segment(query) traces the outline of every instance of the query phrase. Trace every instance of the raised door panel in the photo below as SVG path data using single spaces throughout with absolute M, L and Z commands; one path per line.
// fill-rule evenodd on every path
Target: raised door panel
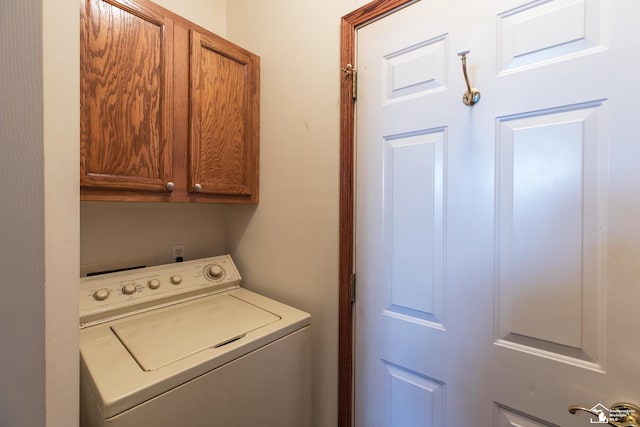
M 224 197 L 230 201 L 257 203 L 258 195 L 258 171 L 259 107 L 258 103 L 259 85 L 259 58 L 227 41 L 216 36 L 192 31 L 191 42 L 191 82 L 190 91 L 191 111 L 189 155 L 189 189 L 194 193 Z
M 172 180 L 171 144 L 172 138 L 172 71 L 173 21 L 148 6 L 126 1 L 88 0 L 82 12 L 81 36 L 81 186 L 85 189 L 152 191 L 166 192 L 167 182 Z

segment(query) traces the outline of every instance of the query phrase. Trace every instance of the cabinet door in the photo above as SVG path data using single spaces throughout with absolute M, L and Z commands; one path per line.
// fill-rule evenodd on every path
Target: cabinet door
M 172 138 L 172 74 L 173 22 L 153 9 L 151 4 L 145 6 L 125 0 L 87 0 L 82 12 L 81 29 L 81 182 L 82 188 L 151 191 L 167 191 L 167 183 L 172 180 L 171 142 Z
M 191 31 L 191 79 L 190 94 L 191 110 L 189 156 L 189 187 L 191 192 L 224 197 L 228 201 L 240 201 L 256 203 L 258 198 L 259 94 L 259 57 L 217 36 Z

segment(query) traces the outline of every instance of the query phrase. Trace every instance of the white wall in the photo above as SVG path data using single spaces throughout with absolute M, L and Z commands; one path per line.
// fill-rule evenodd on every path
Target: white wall
M 234 255 L 244 276 L 246 286 L 312 313 L 313 340 L 313 426 L 318 427 L 334 427 L 337 419 L 338 285 L 339 128 L 340 38 L 340 17 L 368 2 L 361 0 L 228 0 L 227 38 L 260 55 L 261 59 L 261 130 L 260 203 L 258 207 L 236 206 L 229 209 L 227 242 L 229 251 Z
M 0 272 L 0 346 L 0 425 L 13 427 L 52 426 L 69 427 L 77 424 L 78 402 L 77 300 L 78 266 L 78 211 L 79 95 L 78 2 L 69 0 L 45 3 L 41 0 L 3 2 L 0 17 L 0 55 L 3 59 L 0 77 L 0 136 L 2 151 L 0 158 L 0 176 L 5 188 L 0 206 Z
M 202 0 L 191 0 L 187 1 L 173 0 L 153 0 L 154 2 L 179 15 L 223 37 L 226 35 L 226 6 L 227 0 L 212 0 L 208 1 Z
M 46 354 L 45 361 L 46 407 L 46 426 L 51 427 L 67 427 L 76 425 L 79 404 L 78 399 L 78 286 L 79 234 L 79 25 L 78 2 L 73 0 L 59 0 L 42 2 L 43 42 L 43 84 L 44 106 L 43 111 L 44 141 L 45 279 L 45 332 Z
M 226 234 L 224 212 L 224 206 L 209 204 L 102 202 L 81 202 L 81 265 L 83 273 L 107 270 L 104 264 L 113 264 L 111 268 L 115 268 L 119 262 L 143 257 L 152 259 L 150 265 L 162 264 L 171 262 L 171 245 L 180 243 L 186 245 L 185 259 L 193 259 L 222 254 L 226 251 Z
M 44 425 L 45 415 L 44 314 L 44 220 L 42 91 L 42 26 L 39 16 L 42 5 L 41 0 L 27 0 L 3 5 L 0 15 L 0 55 L 3 59 L 0 82 L 0 135 L 2 153 L 0 157 L 0 177 L 5 187 L 0 204 L 0 267 L 2 274 L 0 281 L 0 410 L 0 425 L 15 426 Z M 22 52 L 32 52 L 28 57 Z

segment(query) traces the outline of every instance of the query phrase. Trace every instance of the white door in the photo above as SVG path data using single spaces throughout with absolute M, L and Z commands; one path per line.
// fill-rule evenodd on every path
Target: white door
M 358 290 L 355 311 L 355 423 L 357 427 L 586 426 L 599 419 L 585 413 L 569 414 L 568 405 L 576 404 L 602 411 L 605 418 L 614 401 L 640 404 L 640 84 L 637 79 L 640 69 L 640 0 L 431 0 L 418 2 L 357 30 L 358 97 L 356 107 L 356 269 Z M 465 86 L 458 51 L 466 50 L 469 80 L 481 93 L 481 101 L 470 108 L 462 103 Z

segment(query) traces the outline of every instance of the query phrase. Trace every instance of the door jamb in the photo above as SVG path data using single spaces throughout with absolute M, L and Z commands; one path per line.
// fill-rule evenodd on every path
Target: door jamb
M 354 244 L 355 230 L 354 225 L 355 119 L 355 100 L 353 96 L 353 73 L 341 72 L 340 107 L 340 194 L 339 217 L 339 287 L 338 388 L 338 427 L 351 427 L 353 419 L 353 382 L 354 378 L 353 353 L 353 306 L 351 294 L 352 275 L 354 271 Z M 375 0 L 342 17 L 341 22 L 341 35 L 340 68 L 348 69 L 347 64 L 355 65 L 355 38 L 357 29 L 394 11 L 420 0 Z

